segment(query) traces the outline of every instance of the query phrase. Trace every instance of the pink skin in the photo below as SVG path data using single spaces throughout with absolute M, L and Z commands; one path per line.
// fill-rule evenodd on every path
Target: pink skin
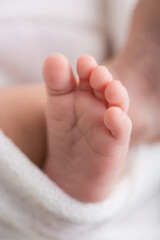
M 56 54 L 47 58 L 44 64 L 43 70 L 43 74 L 46 85 L 48 102 L 47 105 L 46 115 L 48 138 L 48 154 L 44 170 L 49 177 L 69 195 L 83 202 L 95 202 L 104 200 L 113 190 L 123 173 L 130 137 L 132 125 L 130 120 L 127 114 L 129 102 L 127 92 L 120 82 L 113 80 L 111 75 L 106 68 L 102 66 L 98 66 L 93 57 L 89 56 L 83 56 L 78 59 L 77 64 L 77 70 L 79 77 L 78 84 L 73 74 L 69 62 L 62 54 Z

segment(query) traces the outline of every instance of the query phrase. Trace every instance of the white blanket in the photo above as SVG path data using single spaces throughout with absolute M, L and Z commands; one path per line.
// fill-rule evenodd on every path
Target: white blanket
M 124 204 L 127 198 L 127 186 L 124 180 L 121 184 L 113 196 L 102 203 L 96 204 L 83 204 L 69 197 L 59 188 L 52 182 L 35 166 L 31 162 L 11 141 L 4 136 L 2 132 L 0 134 L 0 209 L 0 219 L 15 228 L 31 236 L 38 237 L 38 239 L 71 239 L 81 239 L 82 234 L 86 240 L 96 225 L 110 219 Z
M 130 173 L 128 178 L 123 179 L 112 196 L 103 202 L 95 204 L 83 204 L 73 199 L 66 194 L 52 182 L 48 179 L 46 175 L 34 165 L 31 162 L 1 131 L 0 136 L 0 219 L 4 225 L 11 226 L 29 237 L 28 239 L 40 239 L 69 240 L 80 239 L 87 240 L 90 238 L 94 240 L 106 239 L 107 234 L 110 230 L 108 228 L 112 219 L 117 219 L 122 218 L 134 207 L 155 193 L 160 183 L 160 177 L 159 173 L 160 165 L 160 155 L 159 146 L 155 146 L 152 150 L 147 148 L 145 151 L 139 151 L 139 158 L 137 154 L 136 162 L 134 170 Z M 152 161 L 150 157 L 154 151 L 154 156 Z M 1 234 L 5 235 L 5 227 Z

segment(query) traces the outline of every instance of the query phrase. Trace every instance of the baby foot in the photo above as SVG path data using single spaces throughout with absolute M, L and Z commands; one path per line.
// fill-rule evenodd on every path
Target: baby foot
M 122 174 L 124 169 L 126 155 L 127 153 L 131 130 L 131 122 L 127 115 L 129 102 L 128 95 L 126 90 L 119 81 L 113 80 L 111 75 L 105 67 L 97 65 L 96 61 L 90 56 L 84 56 L 79 58 L 77 62 L 77 70 L 79 77 L 79 81 L 76 81 L 68 61 L 64 55 L 56 54 L 47 58 L 44 64 L 43 70 L 43 74 L 46 86 L 48 101 L 46 111 L 46 115 L 48 138 L 48 154 L 45 165 L 44 170 L 49 177 L 67 193 L 78 200 L 85 202 L 95 202 L 104 200 L 113 190 Z

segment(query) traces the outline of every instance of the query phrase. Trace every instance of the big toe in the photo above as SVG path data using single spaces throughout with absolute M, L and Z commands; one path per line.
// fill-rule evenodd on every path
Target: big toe
M 60 54 L 53 54 L 46 59 L 43 65 L 43 75 L 44 79 L 47 89 L 48 94 L 52 95 L 56 95 L 65 94 L 71 91 L 76 88 L 76 81 L 71 68 L 70 64 L 68 60 L 64 55 Z

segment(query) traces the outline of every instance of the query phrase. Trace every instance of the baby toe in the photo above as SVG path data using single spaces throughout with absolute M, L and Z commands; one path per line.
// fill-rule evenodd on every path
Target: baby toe
M 125 112 L 123 112 L 120 108 L 116 107 L 112 107 L 108 109 L 107 109 L 104 116 L 104 122 L 105 126 L 109 129 L 113 137 L 118 140 L 124 143 L 128 143 L 130 138 L 132 126 L 131 120 L 130 119 Z
M 68 93 L 76 87 L 76 83 L 70 64 L 68 60 L 64 55 L 60 54 L 53 54 L 46 59 L 43 65 L 43 75 L 47 90 L 48 94 L 52 95 L 56 95 Z
M 79 88 L 82 90 L 90 90 L 91 88 L 89 81 L 90 77 L 91 74 L 93 70 L 97 65 L 96 61 L 92 56 L 86 55 L 87 56 L 82 56 L 78 58 L 77 63 L 77 72 L 79 76 Z
M 116 106 L 120 108 L 125 112 L 127 112 L 129 107 L 129 99 L 127 91 L 123 85 L 122 85 L 120 81 L 116 80 L 112 80 L 107 86 L 104 93 L 106 101 L 108 102 L 109 106 Z
M 93 89 L 97 91 L 101 91 L 100 92 L 104 91 L 104 87 L 105 88 L 108 82 L 112 80 L 112 76 L 108 70 L 105 66 L 97 66 L 93 71 L 90 77 L 90 83 Z

